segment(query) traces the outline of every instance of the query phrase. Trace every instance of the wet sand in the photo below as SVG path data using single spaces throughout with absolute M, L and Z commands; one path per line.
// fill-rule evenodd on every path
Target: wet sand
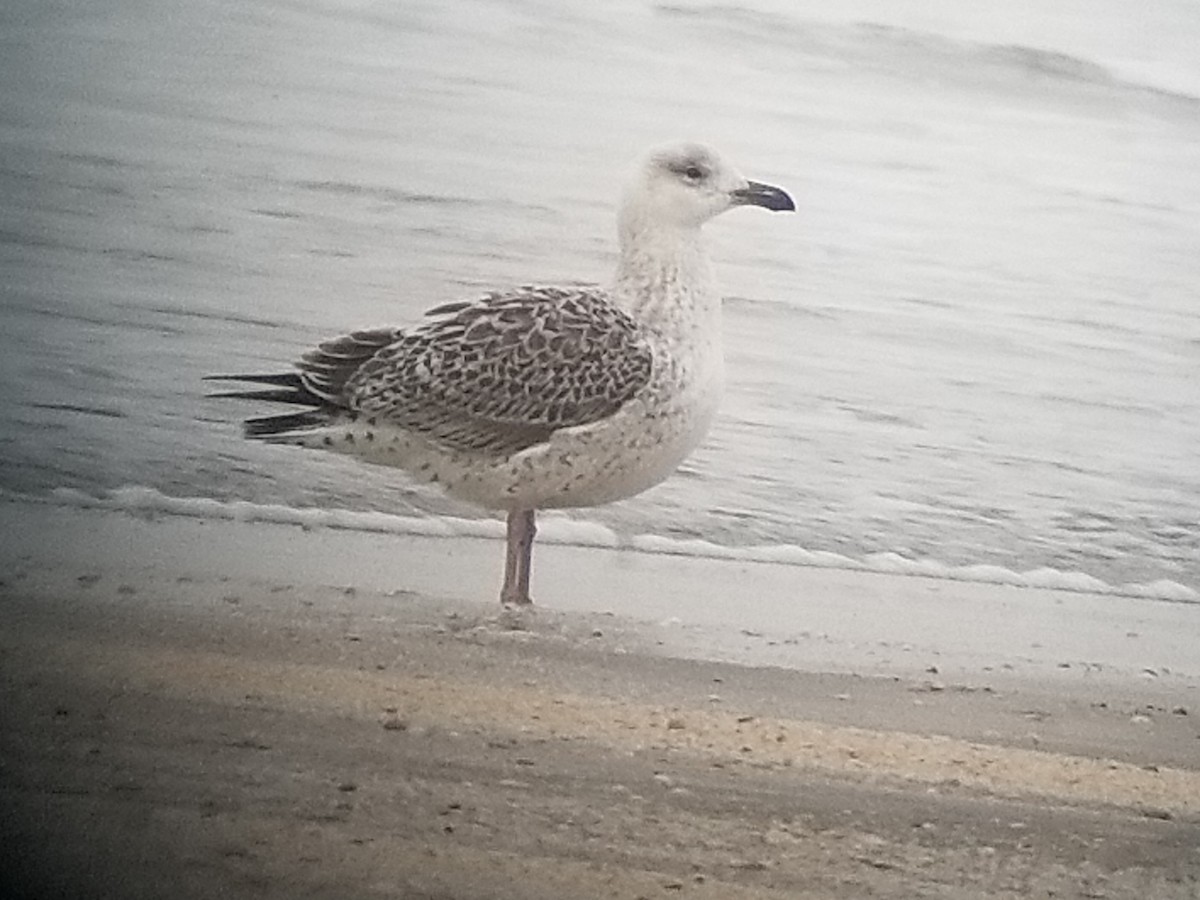
M 326 584 L 297 562 L 288 573 L 272 566 L 284 548 L 320 570 L 321 553 L 364 538 L 260 524 L 135 519 L 116 513 L 7 506 L 0 642 L 0 813 L 5 896 L 539 898 L 586 897 L 979 897 L 1194 898 L 1200 895 L 1200 706 L 1194 676 L 1168 667 L 1133 673 L 1116 660 L 1088 673 L 1000 656 L 940 667 L 921 649 L 908 667 L 880 661 L 879 642 L 843 652 L 840 667 L 798 664 L 807 642 L 776 645 L 755 632 L 716 639 L 717 627 L 647 621 L 622 613 L 554 608 L 512 613 L 461 592 L 457 569 L 443 570 L 445 591 L 381 589 L 378 572 L 348 585 L 330 558 Z M 241 533 L 247 556 L 239 569 L 203 537 Z M 787 649 L 792 665 L 770 664 L 743 650 L 760 644 L 764 660 Z M 1196 614 L 1186 605 L 1165 605 L 1184 630 Z M 469 542 L 447 539 L 443 550 L 470 560 Z M 892 599 L 916 588 L 910 579 L 893 579 Z M 959 624 L 968 633 L 992 626 L 978 619 Z M 757 582 L 739 570 L 735 579 L 749 593 Z

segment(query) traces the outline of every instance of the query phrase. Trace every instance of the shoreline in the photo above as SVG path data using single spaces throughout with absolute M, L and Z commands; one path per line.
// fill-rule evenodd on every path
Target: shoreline
M 1019 642 L 1074 613 L 1069 597 L 992 593 L 951 598 L 909 577 L 806 579 L 804 615 L 840 628 L 800 638 L 790 617 L 759 632 L 742 625 L 780 615 L 779 592 L 797 586 L 766 564 L 745 566 L 552 547 L 542 554 L 542 607 L 514 612 L 491 602 L 499 563 L 497 541 L 410 542 L 295 528 L 6 505 L 0 680 L 8 724 L 0 748 L 4 867 L 10 896 L 192 896 L 488 898 L 597 897 L 1069 897 L 1192 898 L 1200 887 L 1200 712 L 1195 672 L 1177 665 L 1169 636 L 1189 633 L 1188 605 L 1161 603 L 1157 619 L 1140 606 L 1139 638 L 1103 645 L 1105 665 L 1089 673 L 1051 661 L 1083 640 L 1131 627 L 1118 602 L 1101 621 L 1009 658 Z M 972 614 L 908 650 L 892 647 L 888 629 L 926 627 L 949 610 Z M 690 596 L 689 618 L 661 616 Z M 721 591 L 738 591 L 738 604 L 711 603 Z M 1163 670 L 1153 677 L 1136 668 L 1145 658 Z
M 1200 661 L 1192 636 L 1200 633 L 1200 604 L 1114 594 L 972 582 L 925 576 L 650 553 L 620 549 L 548 544 L 536 547 L 534 584 L 535 610 L 584 616 L 603 615 L 626 620 L 663 654 L 749 665 L 902 677 L 940 676 L 980 680 L 1011 679 L 1133 687 L 1135 691 L 1192 694 L 1200 690 Z M 489 538 L 406 535 L 67 506 L 40 502 L 0 501 L 0 532 L 6 535 L 0 558 L 10 572 L 68 566 L 127 572 L 138 577 L 165 572 L 203 578 L 217 571 L 230 578 L 421 595 L 449 603 L 496 605 L 503 542 Z

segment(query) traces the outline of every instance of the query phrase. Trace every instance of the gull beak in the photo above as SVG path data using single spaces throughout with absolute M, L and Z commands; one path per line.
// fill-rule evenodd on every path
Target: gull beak
M 729 192 L 734 205 L 753 205 L 774 211 L 795 211 L 795 205 L 791 197 L 784 191 L 777 187 L 753 181 L 748 181 L 745 187 Z

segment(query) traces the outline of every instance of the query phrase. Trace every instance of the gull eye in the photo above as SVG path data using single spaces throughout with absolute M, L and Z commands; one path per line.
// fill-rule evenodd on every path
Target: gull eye
M 690 181 L 699 181 L 704 177 L 705 173 L 701 167 L 694 165 L 690 165 L 684 169 L 683 175 Z

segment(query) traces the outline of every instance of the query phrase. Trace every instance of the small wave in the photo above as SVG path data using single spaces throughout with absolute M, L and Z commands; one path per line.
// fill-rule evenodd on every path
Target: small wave
M 303 214 L 292 210 L 282 209 L 272 209 L 260 207 L 255 207 L 250 210 L 251 213 L 265 217 L 285 220 L 290 219 L 298 219 L 303 218 Z
M 401 205 L 409 204 L 428 205 L 471 205 L 476 202 L 467 197 L 445 194 L 436 194 L 424 192 L 414 192 L 391 187 L 331 180 L 300 180 L 292 182 L 295 186 L 303 190 L 340 196 L 363 197 L 382 202 Z
M 752 40 L 756 46 L 774 46 L 797 54 L 851 62 L 864 68 L 903 73 L 924 77 L 934 74 L 942 78 L 976 80 L 982 73 L 1067 84 L 1079 84 L 1108 89 L 1132 89 L 1175 101 L 1200 104 L 1200 99 L 1173 86 L 1155 83 L 1139 73 L 1116 73 L 1100 62 L 1050 48 L 958 38 L 896 25 L 873 22 L 842 23 L 802 18 L 726 5 L 695 6 L 660 3 L 654 8 L 659 15 L 695 24 L 699 28 L 719 29 L 722 39 Z
M 286 183 L 302 191 L 351 198 L 359 198 L 383 204 L 401 206 L 410 205 L 440 207 L 469 207 L 479 209 L 496 209 L 506 212 L 517 212 L 539 214 L 554 214 L 556 211 L 544 205 L 511 198 L 497 197 L 486 198 L 461 195 L 415 191 L 389 186 L 332 180 L 297 180 Z
M 233 312 L 226 310 L 197 308 L 191 309 L 180 306 L 152 305 L 139 306 L 131 303 L 115 303 L 116 307 L 146 312 L 174 318 L 203 320 L 230 324 L 269 328 L 282 328 L 281 322 L 238 312 Z
M 79 164 L 102 169 L 112 169 L 143 168 L 143 166 L 131 160 L 91 153 L 59 152 L 58 157 L 66 162 Z
M 640 553 L 832 569 L 1082 593 L 1127 596 L 1167 602 L 1200 603 L 1200 592 L 1168 579 L 1114 585 L 1087 574 L 1044 567 L 1022 572 L 995 565 L 981 564 L 953 566 L 928 559 L 914 559 L 892 552 L 873 553 L 859 559 L 830 551 L 816 551 L 793 545 L 728 546 L 701 539 L 682 539 L 647 533 L 625 540 L 607 526 L 561 514 L 545 514 L 539 522 L 539 542 L 584 548 L 625 549 Z M 143 515 L 176 515 L 203 519 L 275 524 L 426 537 L 501 539 L 505 525 L 497 519 L 444 516 L 400 516 L 381 512 L 287 506 L 196 497 L 171 497 L 149 487 L 129 486 L 97 496 L 67 487 L 51 492 L 55 501 L 64 506 L 105 509 Z
M 799 305 L 786 299 L 767 297 L 751 297 L 740 295 L 727 295 L 722 299 L 725 309 L 737 310 L 746 315 L 777 317 L 781 319 L 813 319 L 835 321 L 839 318 L 835 309 L 804 305 Z
M 67 403 L 53 403 L 31 402 L 27 404 L 31 408 L 53 411 L 57 411 L 117 419 L 126 418 L 126 413 L 120 410 L 106 407 L 98 407 Z
M 1116 82 L 1113 76 L 1103 65 L 1060 52 L 1020 45 L 980 45 L 980 56 L 984 59 L 1017 68 L 1031 73 L 1102 85 Z

